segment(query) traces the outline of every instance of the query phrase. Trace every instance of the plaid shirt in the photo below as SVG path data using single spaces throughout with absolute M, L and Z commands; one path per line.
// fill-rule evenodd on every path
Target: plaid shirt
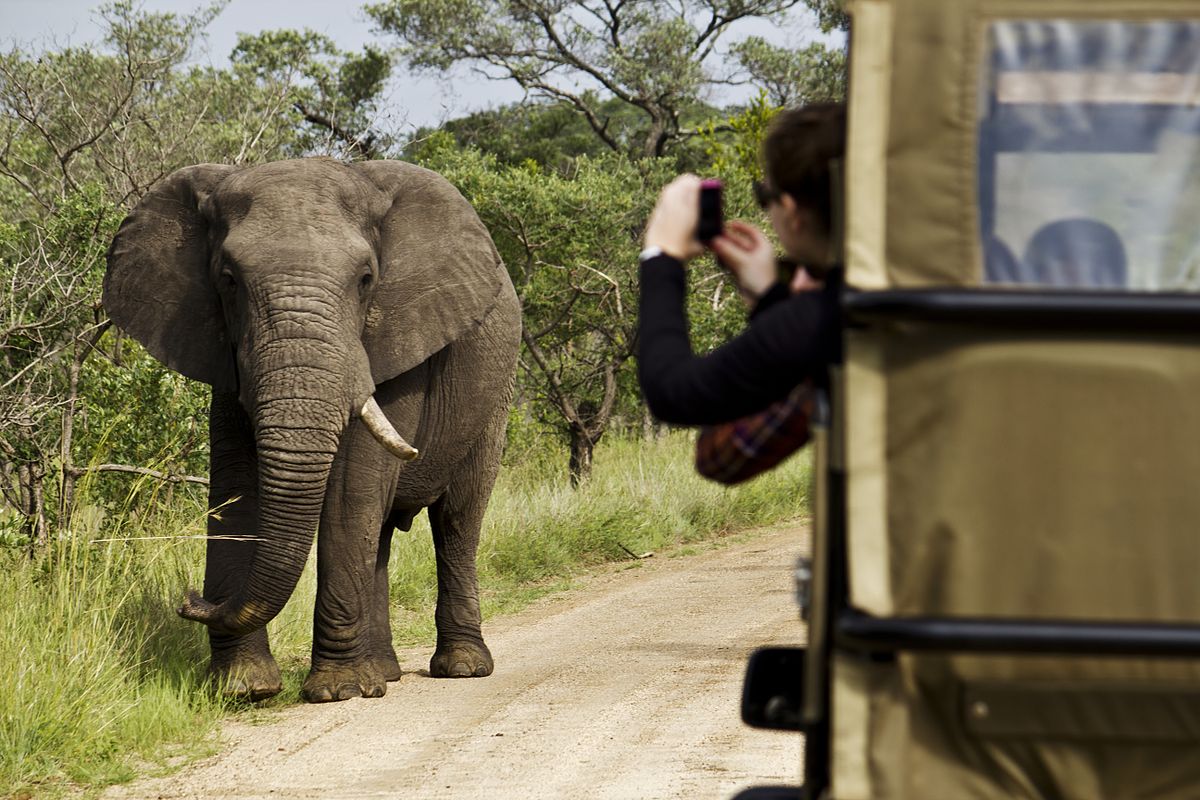
M 806 444 L 809 438 L 809 421 L 814 409 L 815 393 L 809 381 L 794 388 L 787 398 L 774 403 L 763 411 L 731 422 L 702 428 L 696 444 L 695 467 L 703 477 L 728 485 L 743 482 L 777 465 Z

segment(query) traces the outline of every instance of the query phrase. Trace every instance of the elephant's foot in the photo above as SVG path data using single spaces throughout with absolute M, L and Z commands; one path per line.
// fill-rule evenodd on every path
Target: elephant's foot
M 437 678 L 484 677 L 491 674 L 494 666 L 492 657 L 487 647 L 482 642 L 476 643 L 458 642 L 438 647 L 430 661 L 430 675 Z
M 209 677 L 222 695 L 231 699 L 255 702 L 267 699 L 279 693 L 282 688 L 281 674 L 278 666 L 270 654 L 243 653 L 232 656 L 214 653 L 208 671 Z
M 306 701 L 314 703 L 346 700 L 356 697 L 382 697 L 386 692 L 386 677 L 377 660 L 369 658 L 357 661 L 314 663 L 301 689 L 301 695 Z

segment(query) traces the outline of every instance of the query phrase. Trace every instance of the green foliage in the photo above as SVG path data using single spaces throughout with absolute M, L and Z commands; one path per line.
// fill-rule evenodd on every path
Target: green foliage
M 599 157 L 610 149 L 600 140 L 572 106 L 562 101 L 548 102 L 516 103 L 491 110 L 475 112 L 444 123 L 440 129 L 453 135 L 459 147 L 476 149 L 495 158 L 500 165 L 516 165 L 530 160 L 552 170 L 569 171 L 574 159 L 581 156 Z M 635 110 L 617 100 L 602 101 L 590 96 L 589 100 L 598 104 L 615 135 L 631 144 L 638 135 L 639 116 Z M 435 132 L 431 129 L 421 129 L 415 136 L 406 153 L 406 157 L 414 157 L 421 149 L 425 139 Z
M 720 127 L 716 122 L 709 124 L 703 134 L 704 149 L 714 173 L 732 181 L 743 179 L 761 179 L 763 175 L 759 154 L 762 142 L 771 121 L 781 109 L 769 101 L 766 90 L 760 90 L 759 94 L 752 100 L 745 109 L 731 116 Z
M 502 164 L 515 165 L 532 160 L 547 169 L 570 173 L 574 159 L 583 156 L 597 158 L 613 151 L 597 136 L 574 106 L 564 101 L 527 101 L 476 112 L 445 122 L 437 129 L 451 133 L 461 147 L 474 148 L 493 156 Z M 601 100 L 595 93 L 585 93 L 589 103 L 595 103 L 605 121 L 607 135 L 618 144 L 617 151 L 623 153 L 637 153 L 649 130 L 641 111 L 618 99 Z M 703 171 L 707 164 L 694 136 L 671 143 L 665 154 L 679 171 Z M 681 114 L 683 125 L 699 128 L 717 118 L 720 112 L 706 103 L 688 103 Z M 405 158 L 413 158 L 422 150 L 424 140 L 436 130 L 423 127 L 414 135 L 403 153 Z
M 210 391 L 208 386 L 185 378 L 149 356 L 139 344 L 110 330 L 97 346 L 103 357 L 89 359 L 84 364 L 79 388 L 83 404 L 77 424 L 75 450 L 84 464 L 110 463 L 148 467 L 172 475 L 206 475 L 208 467 L 208 414 Z M 206 497 L 203 489 L 166 486 L 156 481 L 131 481 L 128 475 L 96 474 L 92 491 L 93 501 L 107 508 L 151 505 L 157 501 L 169 506 L 180 493 L 191 495 L 199 503 Z
M 843 100 L 846 93 L 846 52 L 842 49 L 831 49 L 818 42 L 802 48 L 778 47 L 759 37 L 750 37 L 731 46 L 731 53 L 749 74 L 756 85 L 763 87 L 774 105 L 789 106 Z
M 102 266 L 107 247 L 124 216 L 124 210 L 106 198 L 105 188 L 100 182 L 90 181 L 63 198 L 45 224 L 45 236 L 57 254 L 70 254 L 75 261 L 94 267 Z
M 53 400 L 67 395 L 69 354 L 78 335 L 98 325 L 95 299 L 99 294 L 106 247 L 123 214 L 104 197 L 104 188 L 91 182 L 67 194 L 41 223 L 26 222 L 7 226 L 0 234 L 0 280 L 7 290 L 4 303 L 0 307 L 0 375 L 6 376 L 0 392 L 0 451 L 10 463 L 39 463 L 47 449 L 53 449 L 61 430 L 62 408 Z
M 804 0 L 805 5 L 816 14 L 820 28 L 826 34 L 836 31 L 848 31 L 850 24 L 850 18 L 845 9 L 845 0 Z

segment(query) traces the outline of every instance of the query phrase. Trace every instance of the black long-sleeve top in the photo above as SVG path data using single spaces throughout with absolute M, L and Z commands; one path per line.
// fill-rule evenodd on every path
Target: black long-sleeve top
M 809 378 L 825 384 L 828 365 L 840 359 L 841 342 L 836 280 L 827 280 L 823 289 L 789 294 L 785 285 L 777 284 L 755 306 L 748 328 L 723 346 L 701 357 L 694 354 L 689 340 L 685 304 L 686 275 L 682 263 L 662 253 L 643 262 L 640 268 L 641 292 L 639 314 L 638 372 L 643 394 L 652 413 L 661 421 L 687 425 L 706 425 L 730 421 L 758 411 L 787 394 L 797 384 Z

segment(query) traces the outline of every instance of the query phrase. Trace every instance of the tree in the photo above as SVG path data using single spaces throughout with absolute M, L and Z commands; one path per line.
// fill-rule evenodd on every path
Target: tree
M 608 148 L 640 157 L 662 156 L 672 144 L 697 133 L 687 112 L 697 106 L 706 87 L 735 80 L 718 72 L 719 44 L 734 23 L 753 17 L 776 18 L 801 0 L 697 0 L 666 3 L 651 0 L 390 0 L 366 7 L 380 29 L 401 39 L 400 54 L 415 68 L 445 71 L 458 64 L 472 65 L 493 77 L 515 81 L 533 96 L 569 104 Z M 603 103 L 611 99 L 637 110 L 639 124 L 633 129 L 622 128 Z
M 844 50 L 828 48 L 820 43 L 813 43 L 804 48 L 796 50 L 775 46 L 760 37 L 750 37 L 735 44 L 730 50 L 751 77 L 752 82 L 765 90 L 771 103 L 778 106 L 796 106 L 814 102 L 826 102 L 844 99 L 846 91 L 846 59 Z
M 98 232 L 112 227 L 111 218 L 92 192 L 70 197 L 59 214 L 27 240 L 11 225 L 0 236 L 0 276 L 7 294 L 0 330 L 0 471 L 4 477 L 0 487 L 4 500 L 22 516 L 24 534 L 35 549 L 48 539 L 49 499 L 45 488 L 49 479 L 61 487 L 72 486 L 75 476 L 66 472 L 71 461 L 62 454 L 71 446 L 81 365 L 108 327 L 95 305 L 97 272 L 89 267 L 97 257 L 94 246 L 89 248 L 88 229 Z M 53 476 L 53 462 L 60 463 L 60 474 Z
M 286 29 L 240 36 L 231 58 L 236 69 L 246 70 L 265 85 L 285 85 L 291 88 L 290 100 L 293 111 L 310 127 L 298 143 L 297 155 L 318 152 L 362 159 L 381 158 L 394 143 L 394 137 L 384 132 L 378 123 L 382 113 L 380 96 L 392 69 L 391 59 L 386 53 L 372 46 L 364 46 L 359 54 L 341 51 L 329 37 L 306 29 L 300 32 Z
M 820 42 L 814 42 L 802 48 L 779 47 L 760 37 L 749 37 L 734 44 L 730 49 L 731 54 L 750 77 L 751 82 L 767 92 L 768 100 L 778 106 L 793 106 L 809 103 L 843 100 L 846 93 L 846 52 L 844 46 L 831 48 Z M 839 0 L 804 0 L 805 4 L 814 15 L 823 34 L 845 34 L 849 27 L 850 19 Z
M 759 154 L 761 143 L 772 120 L 781 109 L 780 105 L 770 102 L 767 89 L 763 89 L 744 109 L 724 120 L 711 122 L 702 137 L 706 156 L 713 172 L 723 178 L 732 186 L 739 186 L 763 177 Z

